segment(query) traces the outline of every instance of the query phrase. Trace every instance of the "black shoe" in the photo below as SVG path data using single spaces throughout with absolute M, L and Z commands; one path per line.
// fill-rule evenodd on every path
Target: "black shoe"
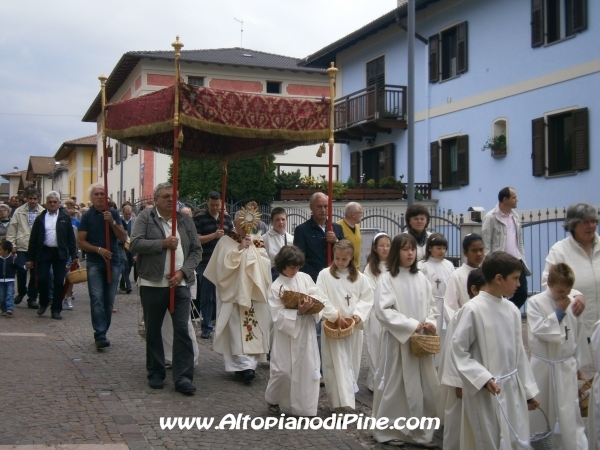
M 110 346 L 110 341 L 109 341 L 106 339 L 100 339 L 95 341 L 96 348 L 99 350 L 101 350 Z
M 194 385 L 190 382 L 188 381 L 184 381 L 175 386 L 176 391 L 187 395 L 191 395 L 195 393 L 196 389 Z
M 243 376 L 244 380 L 248 385 L 255 377 L 255 371 L 251 369 L 247 369 L 246 371 L 245 369 Z
M 148 384 L 149 382 L 149 387 L 153 389 L 163 389 L 164 383 L 162 379 L 159 374 L 153 374 L 149 379 Z
M 211 332 L 209 331 L 203 331 L 201 334 L 201 339 L 209 339 L 211 334 Z
M 49 306 L 42 306 L 40 305 L 37 309 L 37 315 L 42 316 L 46 311 L 48 307 Z
M 61 316 L 60 312 L 52 312 L 51 315 L 52 319 L 58 320 L 62 320 L 62 316 Z
M 27 302 L 28 308 L 33 309 L 38 309 L 38 304 L 34 301 L 30 301 L 28 300 Z
M 126 290 L 126 294 L 131 294 L 132 290 L 130 289 L 128 290 Z
M 24 297 L 24 295 L 20 295 L 20 294 L 16 296 L 14 300 L 14 304 L 17 305 L 21 303 Z

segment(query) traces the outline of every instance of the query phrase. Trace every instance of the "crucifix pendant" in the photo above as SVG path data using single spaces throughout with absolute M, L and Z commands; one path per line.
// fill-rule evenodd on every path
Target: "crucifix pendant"
M 568 340 L 568 332 L 571 330 L 566 326 L 565 325 L 565 330 L 566 340 Z
M 437 279 L 435 281 L 436 285 L 436 289 L 439 289 L 439 285 L 441 282 L 441 280 Z
M 347 301 L 348 306 L 349 306 L 349 302 L 351 298 L 350 294 L 349 296 L 348 294 L 345 298 Z

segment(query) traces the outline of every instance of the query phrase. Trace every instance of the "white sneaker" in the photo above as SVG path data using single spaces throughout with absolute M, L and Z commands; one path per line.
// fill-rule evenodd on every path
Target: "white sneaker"
M 68 297 L 63 300 L 63 309 L 68 310 L 72 310 L 73 308 L 72 301 L 71 297 Z

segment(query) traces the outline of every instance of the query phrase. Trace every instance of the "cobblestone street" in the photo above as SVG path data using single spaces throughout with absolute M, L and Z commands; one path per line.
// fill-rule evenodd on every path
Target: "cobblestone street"
M 54 445 L 61 448 L 68 444 L 112 444 L 119 448 L 143 449 L 202 448 L 236 449 L 243 448 L 337 448 L 341 449 L 390 448 L 374 442 L 367 431 L 311 430 L 294 431 L 282 430 L 162 430 L 159 424 L 159 417 L 215 417 L 216 423 L 228 413 L 268 417 L 264 395 L 269 373 L 268 364 L 259 365 L 256 378 L 249 387 L 224 371 L 221 356 L 212 351 L 212 340 L 198 340 L 200 351 L 199 365 L 195 369 L 196 396 L 187 397 L 174 391 L 169 370 L 164 390 L 153 390 L 148 387 L 145 368 L 145 341 L 138 335 L 138 323 L 141 313 L 138 296 L 119 293 L 116 300 L 116 312 L 108 336 L 112 346 L 102 352 L 95 350 L 86 283 L 75 286 L 74 310 L 62 312 L 63 321 L 51 320 L 48 312 L 42 317 L 38 317 L 35 310 L 27 308 L 25 301 L 16 307 L 15 317 L 0 319 L 0 350 L 2 381 L 0 392 L 3 407 L 0 412 L 0 450 L 27 445 Z M 366 363 L 363 359 L 357 404 L 358 413 L 371 414 L 372 395 L 366 388 Z M 323 387 L 318 415 L 323 418 L 331 416 Z

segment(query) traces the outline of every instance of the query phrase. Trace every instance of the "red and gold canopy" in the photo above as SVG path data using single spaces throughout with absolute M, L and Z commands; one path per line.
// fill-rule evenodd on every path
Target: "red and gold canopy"
M 211 89 L 180 83 L 180 113 L 179 118 L 180 128 L 179 143 L 182 156 L 231 161 L 267 154 L 327 140 L 329 136 L 330 106 L 329 99 L 315 100 L 279 97 Z M 116 139 L 129 145 L 152 149 L 161 153 L 172 154 L 174 147 L 175 85 L 153 93 L 106 106 L 106 136 Z

